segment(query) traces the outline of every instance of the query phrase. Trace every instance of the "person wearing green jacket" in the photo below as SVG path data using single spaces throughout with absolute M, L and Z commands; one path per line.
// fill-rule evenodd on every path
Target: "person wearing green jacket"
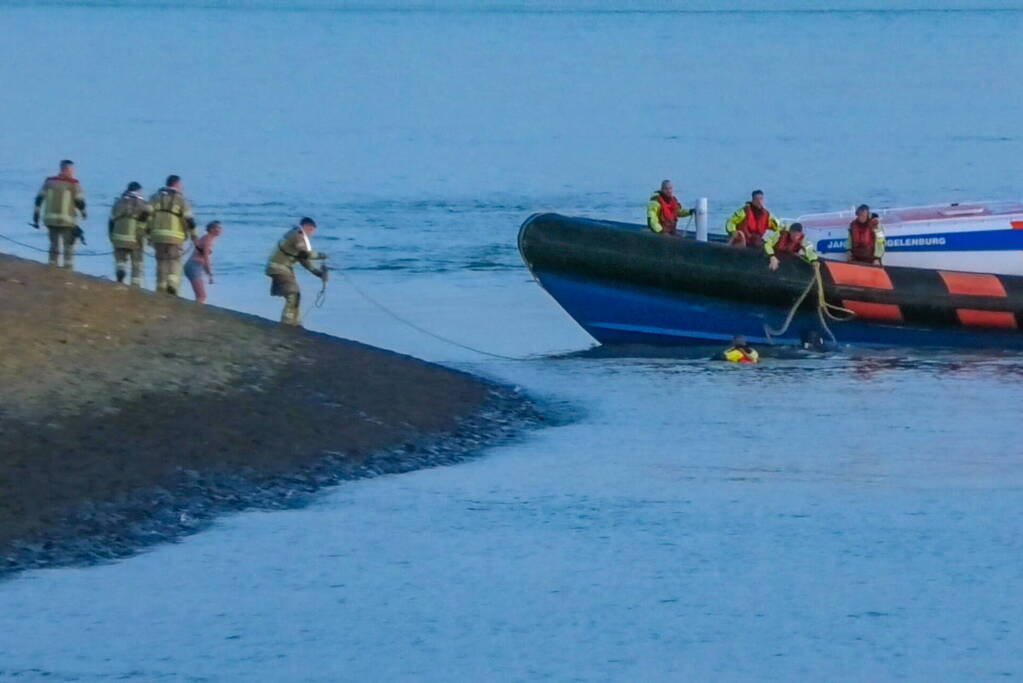
M 288 231 L 277 243 L 271 253 L 264 272 L 271 278 L 271 296 L 279 296 L 285 299 L 281 320 L 283 324 L 301 326 L 300 309 L 301 294 L 294 268 L 296 262 L 326 283 L 328 272 L 325 265 L 316 266 L 311 262 L 326 259 L 326 255 L 315 251 L 309 239 L 316 229 L 316 224 L 311 218 L 303 217 L 297 226 Z
M 725 229 L 730 239 L 729 243 L 733 246 L 759 248 L 763 247 L 766 234 L 770 231 L 777 231 L 781 229 L 781 225 L 777 220 L 766 208 L 764 204 L 764 194 L 762 190 L 755 190 L 751 196 L 751 200 L 734 212 L 726 222 Z
M 769 233 L 765 238 L 764 251 L 769 258 L 769 270 L 777 270 L 780 264 L 778 254 L 791 254 L 799 256 L 808 262 L 816 261 L 818 256 L 812 243 L 806 240 L 802 224 L 797 221 L 787 228 L 774 232 Z
M 83 220 L 87 217 L 84 191 L 75 176 L 75 167 L 73 161 L 65 159 L 60 162 L 60 171 L 58 175 L 47 178 L 35 199 L 35 207 L 31 224 L 38 229 L 41 213 L 43 224 L 47 227 L 49 235 L 49 264 L 56 267 L 62 254 L 64 268 L 69 270 L 73 269 L 75 239 L 82 234 L 76 220 L 79 214 Z
M 669 179 L 661 182 L 660 190 L 652 195 L 647 207 L 647 222 L 649 229 L 656 233 L 672 235 L 677 234 L 677 223 L 679 218 L 692 216 L 696 210 L 684 208 L 673 193 L 673 184 Z
M 143 255 L 147 223 L 152 215 L 152 208 L 141 193 L 143 187 L 137 182 L 131 182 L 113 206 L 108 223 L 109 238 L 114 248 L 115 272 L 118 283 L 123 283 L 127 274 L 128 261 L 131 263 L 131 286 L 141 287 L 143 283 L 144 260 Z

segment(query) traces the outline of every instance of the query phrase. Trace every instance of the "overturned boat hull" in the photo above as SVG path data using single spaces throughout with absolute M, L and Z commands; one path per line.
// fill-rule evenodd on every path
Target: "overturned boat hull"
M 653 234 L 642 226 L 544 214 L 530 217 L 521 227 L 518 246 L 527 265 L 543 287 L 594 338 L 604 344 L 702 345 L 730 340 L 737 333 L 759 343 L 798 345 L 815 336 L 829 336 L 818 312 L 816 290 L 806 297 L 784 334 L 772 337 L 766 330 L 782 327 L 789 311 L 814 278 L 813 267 L 797 258 L 784 258 L 778 271 L 770 271 L 762 251 Z M 1022 349 L 1023 277 L 826 262 L 820 267 L 825 301 L 856 313 L 852 320 L 826 322 L 840 344 L 886 347 L 894 346 Z

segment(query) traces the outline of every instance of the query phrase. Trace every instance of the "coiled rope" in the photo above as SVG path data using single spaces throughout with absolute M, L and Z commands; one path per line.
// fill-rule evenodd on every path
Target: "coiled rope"
M 817 301 L 816 312 L 821 326 L 828 336 L 832 344 L 837 345 L 837 340 L 827 323 L 827 318 L 840 323 L 856 318 L 856 313 L 849 309 L 826 302 L 823 280 L 819 260 L 811 263 L 813 274 L 803 291 L 790 309 L 781 328 L 776 330 L 764 323 L 764 330 L 769 342 L 774 337 L 783 335 L 787 332 L 796 313 L 810 292 L 816 285 Z M 842 315 L 837 315 L 833 311 Z

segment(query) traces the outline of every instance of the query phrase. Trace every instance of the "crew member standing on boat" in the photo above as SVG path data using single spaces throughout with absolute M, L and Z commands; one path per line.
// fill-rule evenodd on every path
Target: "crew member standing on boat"
M 60 170 L 59 175 L 47 178 L 36 197 L 32 223 L 35 228 L 39 228 L 40 213 L 43 212 L 43 222 L 49 232 L 49 264 L 57 267 L 59 254 L 63 253 L 63 268 L 73 270 L 74 250 L 74 242 L 81 232 L 77 224 L 76 213 L 84 220 L 86 216 L 86 208 L 83 190 L 74 173 L 74 162 L 66 159 L 60 162 Z
M 779 266 L 778 254 L 791 254 L 799 256 L 809 263 L 815 261 L 818 257 L 812 243 L 806 241 L 802 224 L 797 222 L 779 231 L 769 233 L 766 237 L 764 243 L 764 250 L 769 258 L 769 270 L 777 270 Z
M 725 225 L 726 232 L 730 237 L 730 245 L 735 246 L 759 248 L 763 247 L 766 234 L 770 231 L 778 231 L 781 227 L 777 221 L 764 206 L 764 193 L 760 190 L 756 190 L 752 193 L 751 200 L 730 216 Z
M 300 225 L 288 231 L 278 242 L 270 256 L 265 271 L 272 281 L 271 288 L 271 296 L 284 296 L 285 302 L 281 320 L 282 324 L 301 326 L 300 311 L 300 290 L 294 269 L 296 261 L 326 284 L 328 270 L 324 264 L 319 267 L 312 265 L 312 261 L 325 259 L 326 255 L 314 251 L 309 240 L 316 228 L 316 224 L 310 217 L 301 218 Z
M 694 215 L 694 210 L 684 208 L 674 195 L 672 182 L 668 180 L 663 180 L 659 191 L 653 194 L 647 208 L 648 227 L 654 232 L 672 235 L 677 234 L 677 223 L 679 218 Z
M 866 263 L 881 266 L 885 248 L 885 238 L 878 215 L 872 213 L 867 205 L 863 204 L 856 209 L 856 219 L 850 223 L 846 246 L 848 261 L 853 262 Z
M 181 178 L 175 174 L 167 178 L 166 185 L 150 199 L 154 214 L 149 224 L 148 235 L 156 253 L 157 269 L 156 291 L 176 295 L 180 287 L 181 271 L 182 246 L 187 239 L 196 241 L 195 224 L 190 203 L 183 195 L 181 189 Z
M 144 239 L 146 224 L 152 214 L 152 209 L 141 193 L 142 187 L 138 182 L 131 182 L 114 205 L 108 223 L 109 238 L 114 248 L 115 271 L 117 280 L 120 284 L 125 280 L 129 259 L 131 264 L 131 283 L 135 288 L 143 285 Z

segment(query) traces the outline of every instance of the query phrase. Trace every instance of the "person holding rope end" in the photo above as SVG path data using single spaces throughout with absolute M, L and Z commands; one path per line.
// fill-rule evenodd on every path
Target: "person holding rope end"
M 279 296 L 285 299 L 281 320 L 281 324 L 301 326 L 300 299 L 301 295 L 293 264 L 298 262 L 307 270 L 322 280 L 325 287 L 328 277 L 328 269 L 324 263 L 318 268 L 311 262 L 325 260 L 327 256 L 314 250 L 309 239 L 316 229 L 316 224 L 310 217 L 303 217 L 297 226 L 288 231 L 277 243 L 269 258 L 265 272 L 271 279 L 271 296 Z

